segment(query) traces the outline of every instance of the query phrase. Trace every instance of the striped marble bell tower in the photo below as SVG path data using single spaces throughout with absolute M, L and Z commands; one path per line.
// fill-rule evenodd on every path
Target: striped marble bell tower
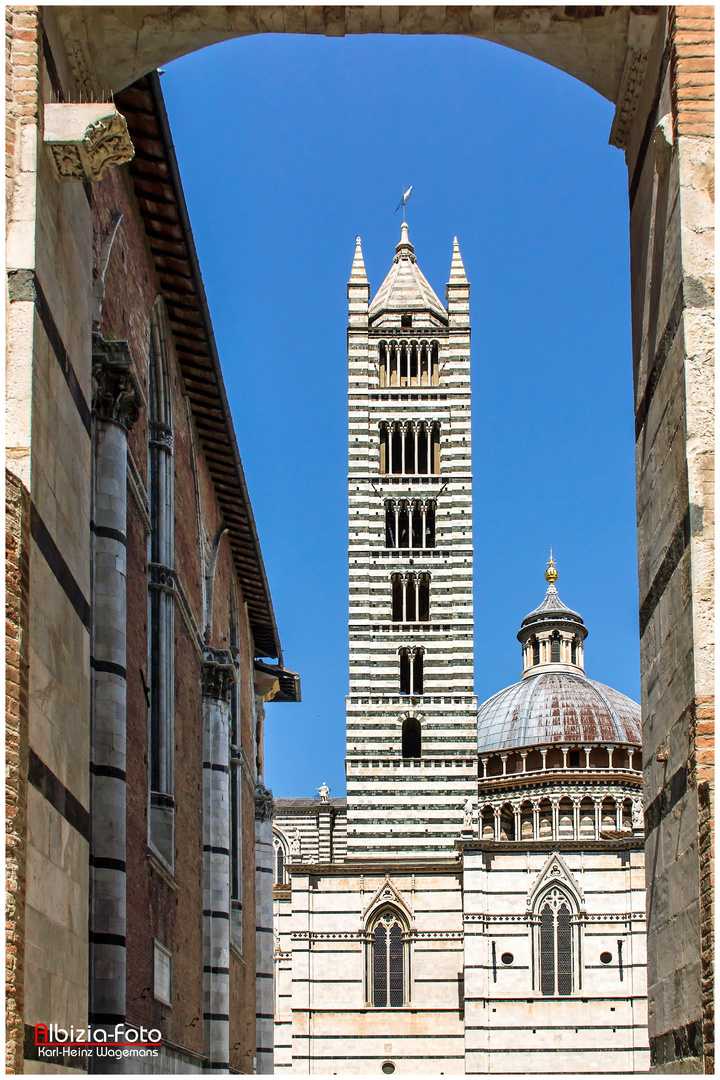
M 472 513 L 469 287 L 456 238 L 444 307 L 419 269 L 405 221 L 391 269 L 372 302 L 359 237 L 348 286 L 349 532 L 349 608 L 350 680 L 347 713 L 348 858 L 451 855 L 463 828 L 464 810 L 477 785 L 477 705 L 473 680 Z

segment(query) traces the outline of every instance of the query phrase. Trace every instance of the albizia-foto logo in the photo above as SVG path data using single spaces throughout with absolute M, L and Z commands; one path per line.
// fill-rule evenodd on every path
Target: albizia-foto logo
M 96 1027 L 61 1027 L 56 1024 L 39 1023 L 35 1028 L 35 1044 L 39 1056 L 53 1058 L 62 1057 L 158 1057 L 162 1038 L 160 1030 L 117 1024 L 114 1028 Z

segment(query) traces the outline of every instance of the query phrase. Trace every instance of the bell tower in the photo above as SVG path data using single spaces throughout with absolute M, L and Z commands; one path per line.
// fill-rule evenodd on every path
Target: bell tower
M 372 302 L 359 237 L 348 284 L 349 544 L 349 614 L 350 682 L 346 704 L 348 821 L 348 858 L 450 856 L 463 828 L 465 805 L 477 789 L 477 700 L 474 693 L 473 650 L 473 577 L 469 286 L 456 238 L 444 307 L 421 271 L 404 221 L 392 266 Z

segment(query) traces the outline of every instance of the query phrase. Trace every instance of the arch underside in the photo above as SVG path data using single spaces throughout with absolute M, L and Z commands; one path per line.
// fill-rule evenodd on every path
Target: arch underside
M 628 69 L 648 49 L 659 7 L 602 6 L 594 7 L 545 6 L 299 6 L 62 6 L 55 9 L 78 87 L 88 94 L 100 95 L 118 91 L 164 63 L 220 41 L 261 33 L 291 33 L 340 37 L 350 34 L 448 34 L 473 37 L 509 47 L 565 71 L 616 104 L 622 95 Z

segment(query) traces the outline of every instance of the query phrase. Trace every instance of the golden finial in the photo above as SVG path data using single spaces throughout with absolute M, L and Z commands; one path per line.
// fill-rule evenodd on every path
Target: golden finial
M 556 582 L 559 575 L 554 561 L 551 547 L 550 552 L 550 558 L 548 564 L 548 568 L 545 573 L 545 577 L 549 584 L 553 584 Z

